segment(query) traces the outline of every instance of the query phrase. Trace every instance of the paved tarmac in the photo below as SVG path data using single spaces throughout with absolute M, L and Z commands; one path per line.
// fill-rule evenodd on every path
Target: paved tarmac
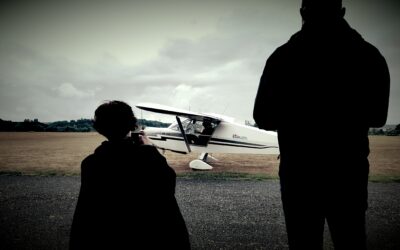
M 178 179 L 177 184 L 176 195 L 187 224 L 193 249 L 287 249 L 287 242 L 279 190 L 279 182 L 275 180 L 260 181 Z M 15 249 L 68 249 L 68 243 L 69 231 L 79 189 L 80 177 L 64 177 L 14 176 L 0 175 L 0 249 L 4 250 Z M 367 214 L 368 244 L 369 249 L 400 249 L 400 183 L 369 183 L 369 201 L 370 207 Z M 328 233 L 326 233 L 325 249 L 333 249 Z

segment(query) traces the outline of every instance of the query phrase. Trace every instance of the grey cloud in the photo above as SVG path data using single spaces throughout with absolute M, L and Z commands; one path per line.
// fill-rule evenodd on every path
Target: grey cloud
M 252 118 L 252 108 L 260 77 L 267 57 L 280 45 L 287 41 L 292 33 L 300 28 L 301 21 L 297 6 L 299 2 L 293 0 L 284 4 L 280 1 L 251 1 L 247 4 L 237 5 L 229 14 L 221 16 L 214 32 L 196 39 L 189 37 L 171 37 L 158 52 L 158 56 L 138 65 L 130 65 L 121 62 L 113 51 L 105 52 L 95 60 L 83 62 L 80 58 L 71 58 L 67 53 L 63 56 L 52 56 L 43 51 L 31 49 L 28 45 L 24 46 L 0 40 L 0 118 L 5 119 L 20 120 L 26 118 L 36 118 L 47 121 L 91 117 L 94 110 L 103 100 L 119 99 L 124 100 L 133 105 L 139 102 L 152 102 L 205 112 L 223 113 L 243 120 Z M 377 42 L 383 53 L 387 58 L 392 71 L 391 118 L 393 122 L 400 122 L 398 106 L 400 95 L 399 75 L 396 70 L 399 65 L 398 43 L 395 43 L 397 25 L 389 29 L 394 32 L 388 39 L 382 38 L 381 33 L 371 34 L 372 40 Z M 352 10 L 356 20 L 360 20 L 361 13 L 356 13 Z M 382 20 L 378 27 L 382 27 L 387 21 Z M 370 21 L 356 25 L 374 24 Z M 122 34 L 117 39 L 125 39 Z
M 60 97 L 73 98 L 79 98 L 77 99 L 92 97 L 95 95 L 95 90 L 89 89 L 90 90 L 86 90 L 78 89 L 77 87 L 70 83 L 62 83 L 62 84 L 55 88 L 54 89 L 58 94 Z
M 120 85 L 129 85 L 129 77 L 125 77 L 126 74 L 120 73 L 126 70 L 120 65 L 115 66 L 102 62 L 96 65 L 86 65 L 71 61 L 64 58 L 47 57 L 33 51 L 25 47 L 6 45 L 3 43 L 0 51 L 1 57 L 0 62 L 1 66 L 0 89 L 0 105 L 1 107 L 0 118 L 4 119 L 19 120 L 26 118 L 38 118 L 45 121 L 68 119 L 77 119 L 83 117 L 91 117 L 94 109 L 103 99 L 108 99 L 109 94 L 105 92 L 113 93 L 113 98 L 124 98 L 125 89 L 113 87 Z
M 144 94 L 138 98 L 142 101 L 158 101 L 164 104 L 186 108 L 190 106 L 195 110 L 220 113 L 224 112 L 228 115 L 236 116 L 241 119 L 251 119 L 252 108 L 259 81 L 267 56 L 278 46 L 287 40 L 291 34 L 284 31 L 278 32 L 273 36 L 268 35 L 273 29 L 268 25 L 256 22 L 261 19 L 267 19 L 268 13 L 256 12 L 251 16 L 247 13 L 243 15 L 236 14 L 222 20 L 216 33 L 205 36 L 197 40 L 183 39 L 171 39 L 159 53 L 159 57 L 147 64 L 136 69 L 138 73 L 136 80 L 148 80 L 149 85 L 145 86 Z M 162 86 L 160 92 L 156 86 Z M 227 28 L 226 22 L 231 22 Z M 246 26 L 253 27 L 246 30 Z M 295 29 L 295 25 L 291 28 Z

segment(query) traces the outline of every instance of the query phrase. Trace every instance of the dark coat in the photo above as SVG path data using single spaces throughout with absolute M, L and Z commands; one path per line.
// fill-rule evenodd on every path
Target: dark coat
M 369 154 L 367 134 L 369 127 L 380 127 L 385 124 L 387 116 L 389 97 L 389 73 L 385 59 L 375 47 L 367 42 L 343 20 L 335 29 L 323 31 L 316 31 L 306 25 L 285 44 L 280 47 L 268 58 L 260 83 L 254 107 L 254 119 L 260 128 L 268 130 L 277 130 L 279 140 L 281 156 L 281 162 L 294 159 L 298 161 L 301 155 L 306 155 L 313 158 L 320 155 L 322 159 L 335 153 L 345 153 L 345 155 L 354 155 L 361 152 L 363 158 Z
M 389 73 L 385 60 L 376 48 L 362 39 L 363 38 L 343 20 L 330 28 L 304 25 L 302 30 L 291 37 L 290 41 L 277 49 L 268 59 L 261 79 L 254 107 L 254 119 L 260 128 L 268 130 L 277 130 L 280 150 L 280 167 L 279 171 L 282 199 L 290 249 L 322 249 L 324 221 L 327 220 L 335 247 L 342 249 L 364 249 L 366 241 L 365 232 L 365 212 L 367 208 L 367 188 L 369 168 L 368 157 L 369 152 L 368 131 L 369 127 L 379 127 L 384 125 L 387 117 L 389 93 Z
M 94 154 L 90 155 L 83 160 L 81 168 L 81 187 L 71 229 L 70 242 L 70 249 L 184 249 L 190 249 L 189 237 L 185 223 L 175 197 L 175 182 L 176 176 L 174 170 L 168 166 L 165 158 L 159 153 L 155 147 L 147 145 L 136 145 L 128 140 L 115 143 L 106 141 L 96 149 Z

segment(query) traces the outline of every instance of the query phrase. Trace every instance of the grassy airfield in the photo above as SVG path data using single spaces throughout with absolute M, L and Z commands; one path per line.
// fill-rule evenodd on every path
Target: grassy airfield
M 96 133 L 84 133 L 18 132 L 0 132 L 0 174 L 27 175 L 80 175 L 80 162 L 98 146 L 105 139 Z M 250 155 L 228 154 L 212 154 L 218 161 L 212 161 L 213 170 L 205 172 L 193 171 L 188 167 L 190 161 L 199 157 L 194 153 L 184 155 L 166 151 L 164 154 L 170 166 L 175 170 L 179 177 L 186 178 L 240 179 L 247 179 L 258 180 L 278 178 L 278 171 L 279 161 L 276 155 Z M 371 152 L 369 157 L 370 163 L 370 180 L 380 182 L 400 182 L 400 136 L 370 136 L 370 143 Z

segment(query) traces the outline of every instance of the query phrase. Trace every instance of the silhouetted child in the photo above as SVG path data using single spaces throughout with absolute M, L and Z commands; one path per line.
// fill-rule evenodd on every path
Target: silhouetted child
M 99 106 L 95 112 L 94 126 L 97 131 L 108 139 L 101 144 L 94 152 L 82 161 L 81 170 L 81 187 L 72 224 L 70 238 L 70 249 L 190 249 L 190 243 L 187 229 L 175 197 L 175 187 L 176 175 L 173 169 L 169 167 L 165 159 L 154 146 L 144 144 L 146 137 L 142 135 L 135 139 L 129 136 L 131 130 L 136 129 L 136 119 L 130 106 L 123 102 L 117 101 L 110 101 Z

